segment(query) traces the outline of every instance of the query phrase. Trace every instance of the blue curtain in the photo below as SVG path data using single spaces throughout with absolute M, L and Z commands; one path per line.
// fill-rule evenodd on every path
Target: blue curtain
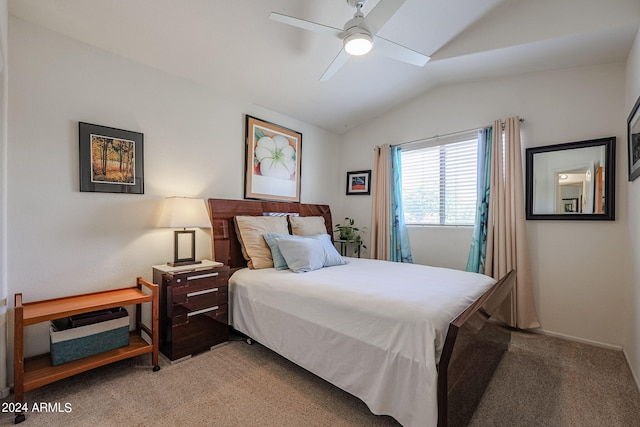
M 491 155 L 492 128 L 488 127 L 479 131 L 478 136 L 477 189 L 477 206 L 472 241 L 466 269 L 468 271 L 484 273 L 485 269 L 486 243 L 487 241 L 487 225 L 489 204 L 490 186 L 490 177 Z
M 401 159 L 400 146 L 391 147 L 391 166 L 392 172 L 390 190 L 392 227 L 391 228 L 391 261 L 409 263 L 413 262 L 412 257 L 407 229 L 405 224 L 402 204 L 401 177 Z

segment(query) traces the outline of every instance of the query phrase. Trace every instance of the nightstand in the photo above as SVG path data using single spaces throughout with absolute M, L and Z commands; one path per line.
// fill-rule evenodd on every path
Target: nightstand
M 350 243 L 344 240 L 337 239 L 333 241 L 341 246 L 340 247 L 340 254 L 343 256 L 348 256 L 349 247 L 353 245 L 357 245 L 354 253 L 357 253 L 357 257 L 360 258 L 360 251 L 362 243 L 360 242 L 352 242 Z
M 207 350 L 214 346 L 228 341 L 228 289 L 229 267 L 213 261 L 203 260 L 201 264 L 197 264 L 174 267 L 163 265 L 153 266 L 153 278 L 160 288 L 160 320 L 159 324 L 160 340 L 160 349 L 163 354 L 173 361 Z

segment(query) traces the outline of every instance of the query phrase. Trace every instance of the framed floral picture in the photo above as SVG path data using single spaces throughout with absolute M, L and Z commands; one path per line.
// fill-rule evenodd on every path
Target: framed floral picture
M 347 172 L 347 182 L 346 195 L 370 195 L 370 188 L 371 170 L 365 170 L 363 171 L 357 171 Z
M 80 192 L 98 192 L 121 193 L 144 194 L 143 151 L 143 134 L 136 132 L 81 122 L 79 124 Z
M 301 152 L 302 134 L 293 130 L 247 115 L 246 121 L 245 180 L 244 198 L 249 199 L 300 202 L 300 192 Z

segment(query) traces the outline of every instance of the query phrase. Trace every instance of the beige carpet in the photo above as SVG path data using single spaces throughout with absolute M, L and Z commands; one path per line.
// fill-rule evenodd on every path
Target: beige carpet
M 622 352 L 530 333 L 514 332 L 508 352 L 504 356 L 471 421 L 470 426 L 631 426 L 640 426 L 640 395 Z
M 329 384 L 257 344 L 250 346 L 241 341 L 233 342 L 174 365 L 161 361 L 162 369 L 154 374 L 150 367 L 150 356 L 144 356 L 91 371 L 27 393 L 26 400 L 30 407 L 39 402 L 71 404 L 71 413 L 28 413 L 24 426 L 346 426 L 398 426 L 391 417 L 373 415 L 361 401 Z M 512 343 L 471 422 L 472 426 L 634 426 L 640 419 L 640 397 L 621 353 L 534 334 L 513 333 Z M 4 425 L 13 424 L 13 415 L 2 412 L 0 422 Z

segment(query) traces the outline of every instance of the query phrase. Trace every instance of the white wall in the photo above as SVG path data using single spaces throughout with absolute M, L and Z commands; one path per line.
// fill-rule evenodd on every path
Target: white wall
M 624 347 L 624 351 L 637 383 L 640 388 L 640 223 L 637 218 L 640 211 L 640 178 L 628 184 L 628 216 L 635 219 L 629 222 L 629 235 L 631 243 L 630 255 L 631 277 L 625 300 L 626 304 L 626 322 L 627 326 Z M 631 52 L 628 58 L 626 72 L 626 81 L 625 118 L 629 115 L 636 101 L 640 95 L 640 32 L 638 32 Z M 627 170 L 627 159 L 625 155 L 625 162 L 622 166 Z
M 155 221 L 163 198 L 171 195 L 243 199 L 244 113 L 249 114 L 302 132 L 301 198 L 303 202 L 334 204 L 342 185 L 335 160 L 340 138 L 336 135 L 240 100 L 221 98 L 207 89 L 115 56 L 12 17 L 9 22 L 9 40 L 11 56 L 11 77 L 9 81 L 8 218 L 8 271 L 9 295 L 22 291 L 25 302 L 29 301 L 134 285 L 136 276 L 152 279 L 151 265 L 165 263 L 174 256 L 172 230 L 155 228 Z M 78 121 L 142 132 L 144 136 L 144 165 L 145 195 L 79 192 L 78 151 Z M 28 332 L 27 353 L 47 352 L 46 325 L 39 325 Z M 210 233 L 197 231 L 197 258 L 211 257 Z
M 385 143 L 397 143 L 490 125 L 494 120 L 516 115 L 526 118 L 521 128 L 523 148 L 613 136 L 617 137 L 617 218 L 615 222 L 555 221 L 528 221 L 534 289 L 540 319 L 544 330 L 550 333 L 617 347 L 622 346 L 624 337 L 622 309 L 628 274 L 628 243 L 626 235 L 629 221 L 626 205 L 625 133 L 624 120 L 624 63 L 536 73 L 490 81 L 464 83 L 436 89 L 419 97 L 394 111 L 376 118 L 346 134 L 342 170 L 373 169 L 373 146 Z M 409 232 L 415 262 L 465 269 L 472 228 L 412 227 Z M 341 214 L 355 217 L 361 224 L 369 224 L 371 219 L 369 206 L 362 201 L 351 203 L 353 197 L 344 197 L 339 205 Z

